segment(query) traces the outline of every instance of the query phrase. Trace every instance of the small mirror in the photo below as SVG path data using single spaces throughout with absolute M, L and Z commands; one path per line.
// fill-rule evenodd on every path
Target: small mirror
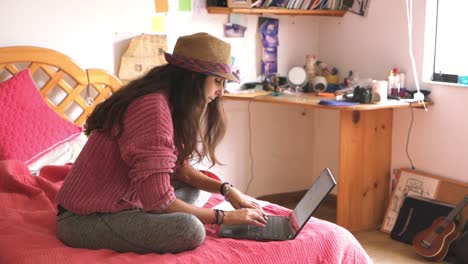
M 289 85 L 293 87 L 294 88 L 296 93 L 299 93 L 302 88 L 306 85 L 308 81 L 308 77 L 307 73 L 303 67 L 299 66 L 294 66 L 288 71 L 287 78 Z

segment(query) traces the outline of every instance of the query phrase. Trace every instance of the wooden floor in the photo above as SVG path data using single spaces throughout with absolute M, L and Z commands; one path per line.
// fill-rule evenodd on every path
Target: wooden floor
M 377 231 L 372 231 L 356 233 L 353 234 L 361 244 L 375 264 L 390 264 L 397 263 L 406 264 L 433 263 L 423 259 L 416 254 L 410 245 L 391 239 L 388 234 L 375 230 Z M 272 202 L 288 208 L 293 209 L 303 196 L 306 191 L 298 191 L 300 192 L 284 193 L 259 197 L 256 199 Z M 314 214 L 315 217 L 336 223 L 336 195 L 328 195 Z M 445 264 L 449 262 L 441 262 Z

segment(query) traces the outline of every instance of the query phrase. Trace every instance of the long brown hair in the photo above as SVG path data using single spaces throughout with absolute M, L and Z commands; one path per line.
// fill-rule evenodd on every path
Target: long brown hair
M 206 75 L 189 71 L 167 64 L 162 66 L 155 67 L 142 77 L 131 82 L 113 94 L 107 99 L 96 107 L 85 123 L 85 132 L 88 136 L 93 132 L 99 132 L 115 139 L 120 137 L 124 129 L 124 116 L 128 107 L 135 99 L 148 94 L 158 92 L 168 93 L 174 131 L 174 143 L 178 153 L 178 164 L 187 159 L 191 159 L 199 162 L 206 157 L 211 161 L 211 166 L 221 164 L 216 157 L 215 150 L 224 136 L 226 129 L 226 123 L 223 108 L 219 97 L 206 105 L 204 90 Z

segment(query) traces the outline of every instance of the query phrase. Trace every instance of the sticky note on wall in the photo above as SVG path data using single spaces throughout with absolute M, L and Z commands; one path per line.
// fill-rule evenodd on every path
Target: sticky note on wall
M 168 11 L 168 0 L 155 0 L 155 12 L 158 13 L 167 13 Z
M 192 0 L 179 0 L 179 11 L 192 11 Z
M 152 16 L 151 21 L 151 31 L 160 33 L 165 32 L 165 16 L 163 15 L 155 15 L 157 16 Z

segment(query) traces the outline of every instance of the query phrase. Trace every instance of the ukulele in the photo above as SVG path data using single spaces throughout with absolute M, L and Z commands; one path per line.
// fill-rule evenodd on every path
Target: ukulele
M 468 195 L 466 195 L 462 201 L 450 212 L 448 216 L 442 216 L 435 219 L 430 227 L 416 234 L 412 242 L 413 249 L 419 254 L 425 258 L 432 261 L 441 261 L 447 254 L 450 243 L 454 241 L 458 237 L 458 233 L 456 231 L 456 226 L 453 220 L 468 203 Z

